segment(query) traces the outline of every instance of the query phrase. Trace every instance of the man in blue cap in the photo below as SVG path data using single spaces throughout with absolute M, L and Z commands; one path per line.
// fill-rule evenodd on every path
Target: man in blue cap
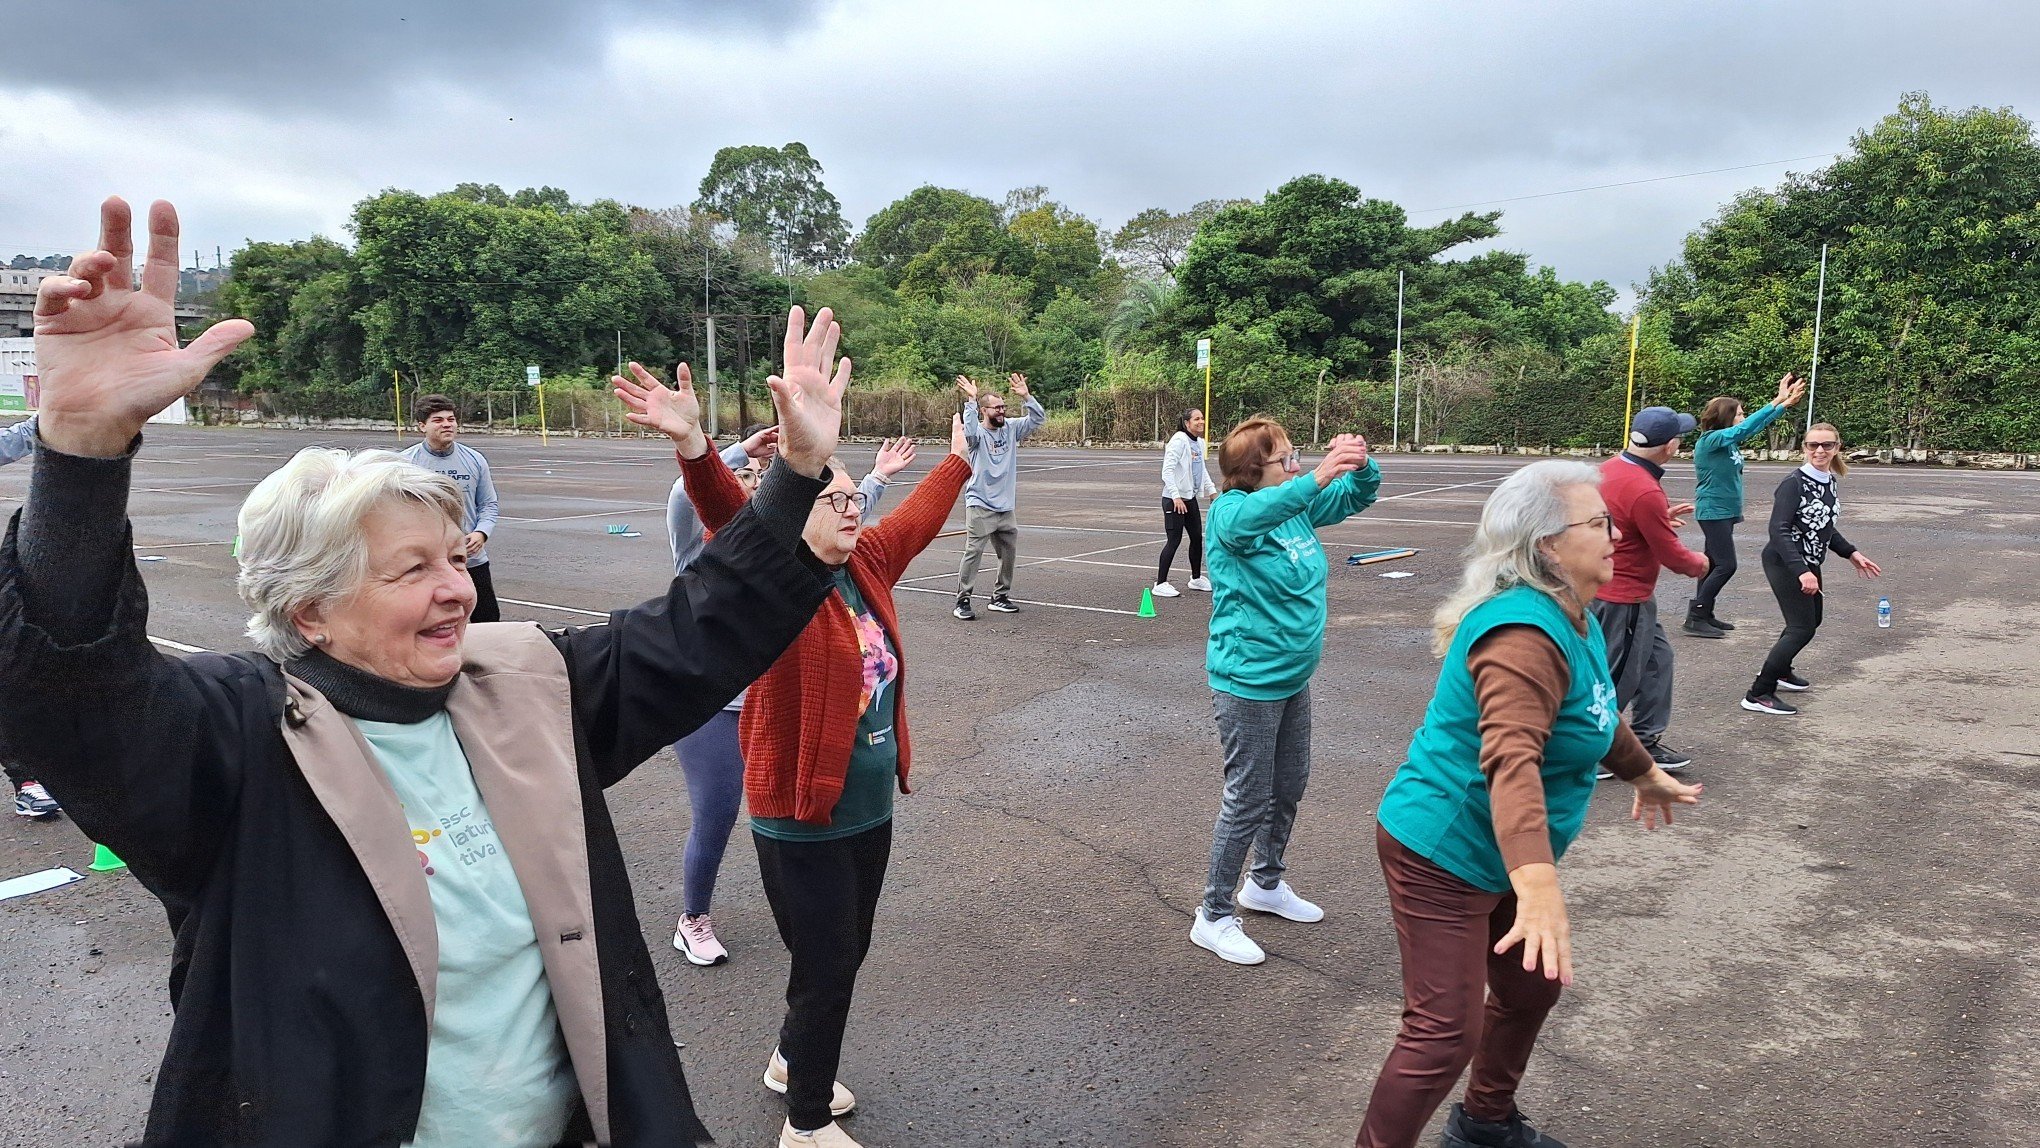
M 1690 765 L 1690 758 L 1665 745 L 1661 739 L 1669 723 L 1673 681 L 1673 649 L 1658 618 L 1655 590 L 1661 569 L 1668 567 L 1684 577 L 1699 578 L 1709 569 L 1709 559 L 1682 544 L 1676 532 L 1693 505 L 1670 506 L 1661 485 L 1665 463 L 1676 455 L 1682 437 L 1696 429 L 1695 418 L 1660 405 L 1639 410 L 1632 423 L 1626 450 L 1602 464 L 1602 494 L 1608 508 L 1609 528 L 1620 533 L 1613 556 L 1614 575 L 1590 605 L 1604 632 L 1610 669 L 1616 687 L 1618 710 L 1633 706 L 1632 727 L 1659 766 L 1670 773 Z

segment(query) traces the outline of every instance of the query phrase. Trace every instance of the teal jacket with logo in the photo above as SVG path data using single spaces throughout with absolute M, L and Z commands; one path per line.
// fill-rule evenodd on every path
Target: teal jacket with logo
M 1741 520 L 1744 508 L 1744 460 L 1741 449 L 1744 444 L 1761 434 L 1786 410 L 1773 402 L 1746 416 L 1741 424 L 1708 432 L 1700 436 L 1694 446 L 1694 462 L 1696 479 L 1695 518 L 1702 521 L 1728 519 Z
M 1319 663 L 1327 615 L 1326 592 L 1328 565 L 1315 530 L 1335 524 L 1369 507 L 1377 498 L 1382 476 L 1374 460 L 1320 489 L 1308 472 L 1275 486 L 1253 491 L 1231 490 L 1219 495 L 1210 508 L 1210 545 L 1207 555 L 1214 596 L 1207 649 L 1207 669 L 1210 688 L 1250 700 L 1277 701 L 1301 692 Z

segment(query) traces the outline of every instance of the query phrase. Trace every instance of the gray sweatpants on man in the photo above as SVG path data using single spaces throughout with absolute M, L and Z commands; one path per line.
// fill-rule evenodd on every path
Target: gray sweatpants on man
M 1235 913 L 1235 893 L 1250 850 L 1256 859 L 1250 877 L 1263 890 L 1274 890 L 1285 872 L 1284 855 L 1309 778 L 1311 731 L 1310 691 L 1307 686 L 1297 694 L 1279 701 L 1255 701 L 1214 690 L 1214 709 L 1221 740 L 1225 780 L 1221 808 L 1215 825 L 1208 878 L 1203 904 L 1207 918 L 1215 920 Z
M 959 574 L 958 597 L 967 599 L 974 591 L 978 571 L 988 542 L 995 550 L 999 563 L 994 590 L 994 597 L 1005 597 L 1010 593 L 1016 559 L 1017 521 L 1014 511 L 997 512 L 973 505 L 966 505 L 967 540 Z
M 1639 603 L 1614 603 L 1596 599 L 1589 605 L 1602 627 L 1619 710 L 1633 707 L 1631 726 L 1645 746 L 1655 745 L 1669 725 L 1674 679 L 1673 648 L 1659 619 L 1655 598 Z

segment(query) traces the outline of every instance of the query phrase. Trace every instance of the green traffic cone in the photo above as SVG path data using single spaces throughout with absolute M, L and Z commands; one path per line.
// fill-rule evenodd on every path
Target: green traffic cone
M 102 872 L 107 872 L 126 868 L 126 863 L 119 858 L 116 854 L 103 844 L 95 844 L 95 852 L 94 857 L 88 868 L 93 871 Z
M 1152 618 L 1157 617 L 1151 588 L 1144 587 L 1138 614 L 1140 618 Z

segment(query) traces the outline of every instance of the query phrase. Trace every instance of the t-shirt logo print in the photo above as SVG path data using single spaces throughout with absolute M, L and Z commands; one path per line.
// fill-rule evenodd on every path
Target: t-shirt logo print
M 1284 538 L 1276 535 L 1273 540 L 1283 547 L 1293 565 L 1299 563 L 1306 557 L 1315 553 L 1320 549 L 1314 533 L 1296 538 Z
M 1612 685 L 1604 682 L 1594 682 L 1593 699 L 1587 710 L 1595 721 L 1597 730 L 1602 731 L 1609 729 L 1616 712 L 1616 692 Z

